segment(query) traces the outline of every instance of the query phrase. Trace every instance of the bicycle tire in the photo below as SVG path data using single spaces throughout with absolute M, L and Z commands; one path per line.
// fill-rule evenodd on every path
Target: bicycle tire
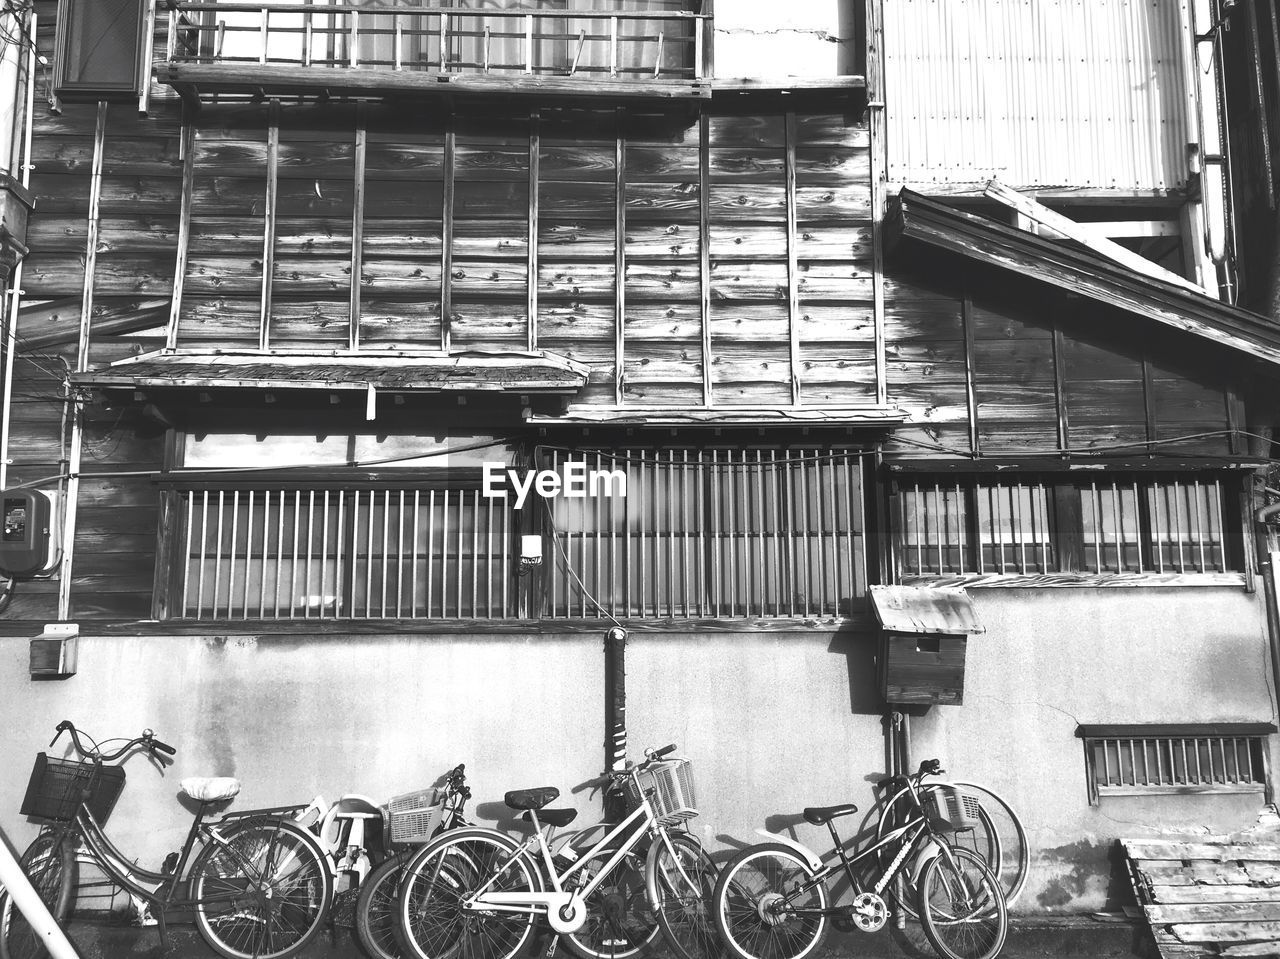
M 401 959 L 403 954 L 399 938 L 396 934 L 397 915 L 396 910 L 400 885 L 413 851 L 405 851 L 387 858 L 374 869 L 360 886 L 356 907 L 355 925 L 358 941 L 371 959 Z
M 924 932 L 932 947 L 945 959 L 994 959 L 1003 947 L 1008 931 L 1007 905 L 999 882 L 980 856 L 963 847 L 949 847 L 930 859 L 924 868 L 917 886 L 917 907 Z
M 191 869 L 190 880 L 197 929 L 210 947 L 227 959 L 283 959 L 300 951 L 320 932 L 333 901 L 332 876 L 320 847 L 307 832 L 284 820 L 249 819 L 231 825 L 200 851 Z
M 711 913 L 711 906 L 718 874 L 712 860 L 695 837 L 687 833 L 663 831 L 653 839 L 646 863 L 646 889 L 660 929 L 674 952 L 682 959 L 713 959 L 724 953 Z
M 74 847 L 74 834 L 45 831 L 36 837 L 21 857 L 20 864 L 52 916 L 59 925 L 63 925 L 70 913 L 73 894 L 78 882 L 78 867 Z M 0 959 L 44 959 L 48 953 L 41 939 L 16 907 L 10 895 L 0 891 Z
M 1009 905 L 1016 901 L 1025 886 L 1029 870 L 1030 852 L 1023 824 L 1007 801 L 987 787 L 972 783 L 939 783 L 924 783 L 921 788 L 925 790 L 943 785 L 959 786 L 979 794 L 981 826 L 962 833 L 951 834 L 947 840 L 954 846 L 968 848 L 982 858 L 997 876 Z M 907 793 L 903 787 L 882 803 L 876 830 L 876 842 L 882 841 L 895 824 L 896 810 Z M 915 907 L 915 890 L 909 887 L 900 905 L 907 914 L 917 918 Z M 887 867 L 899 847 L 889 846 L 878 853 L 881 868 Z
M 480 827 L 451 831 L 420 849 L 407 867 L 400 889 L 397 929 L 404 955 L 421 959 L 509 959 L 521 949 L 534 931 L 534 912 L 522 913 L 462 909 L 463 900 L 483 885 L 488 891 L 533 892 L 542 890 L 541 874 L 525 854 L 517 855 L 520 846 L 500 831 Z
M 714 917 L 724 945 L 736 959 L 803 959 L 819 950 L 828 932 L 828 894 L 825 883 L 817 884 L 800 900 L 785 911 L 774 908 L 800 884 L 812 880 L 816 875 L 806 860 L 790 847 L 776 842 L 749 847 L 737 855 L 720 874 L 714 893 Z M 804 909 L 804 914 L 798 914 L 795 908 Z
M 646 891 L 645 863 L 634 850 L 629 850 L 586 900 L 587 920 L 581 929 L 564 937 L 564 944 L 581 959 L 626 959 L 647 954 L 661 933 L 657 918 L 651 908 Z M 614 848 L 609 848 L 584 856 L 574 878 L 584 884 L 592 879 L 618 851 Z

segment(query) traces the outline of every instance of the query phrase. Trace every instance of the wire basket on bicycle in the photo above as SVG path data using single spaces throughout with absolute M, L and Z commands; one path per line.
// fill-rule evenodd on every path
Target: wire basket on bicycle
M 39 752 L 36 758 L 20 810 L 21 815 L 50 822 L 68 822 L 74 817 L 85 790 L 89 791 L 87 806 L 99 825 L 106 822 L 123 788 L 125 776 L 123 767 L 47 756 L 46 752 Z
M 641 792 L 637 791 L 637 781 L 641 791 L 648 796 L 658 822 L 667 826 L 696 817 L 698 813 L 691 762 L 683 758 L 653 762 L 638 770 L 633 778 L 628 779 L 625 785 L 628 809 L 633 810 L 639 806 L 641 799 Z
M 981 804 L 977 796 L 965 790 L 951 785 L 938 784 L 923 794 L 922 799 L 925 814 L 935 829 L 948 832 L 958 832 L 972 830 L 981 823 Z

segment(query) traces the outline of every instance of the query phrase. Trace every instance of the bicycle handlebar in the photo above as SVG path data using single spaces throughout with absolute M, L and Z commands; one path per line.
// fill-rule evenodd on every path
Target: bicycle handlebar
M 171 756 L 176 755 L 176 748 L 155 738 L 154 731 L 145 728 L 140 736 L 132 739 L 114 751 L 106 752 L 96 743 L 87 749 L 80 737 L 80 732 L 70 720 L 63 720 L 57 725 L 55 735 L 49 746 L 52 747 L 64 732 L 68 732 L 71 738 L 73 747 L 79 755 L 101 762 L 111 762 L 123 756 L 137 746 L 141 745 L 153 754 L 161 752 Z

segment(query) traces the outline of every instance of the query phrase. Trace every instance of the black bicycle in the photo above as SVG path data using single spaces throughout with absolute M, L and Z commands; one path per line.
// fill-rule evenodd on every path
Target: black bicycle
M 209 808 L 236 797 L 241 783 L 228 777 L 182 779 L 182 790 L 200 804 L 180 852 L 172 853 L 158 871 L 142 867 L 111 842 L 100 824 L 109 815 L 125 779 L 123 767 L 110 765 L 139 750 L 157 760 L 176 751 L 146 729 L 139 737 L 96 742 L 68 721 L 59 722 L 51 748 L 66 731 L 74 749 L 85 761 L 38 755 L 21 812 L 47 824 L 22 857 L 23 866 L 56 920 L 65 922 L 78 884 L 78 861 L 81 856 L 97 865 L 110 882 L 146 903 L 166 941 L 166 918 L 175 911 L 193 912 L 198 930 L 211 947 L 227 959 L 284 959 L 305 947 L 319 932 L 333 898 L 332 878 L 321 849 L 312 836 L 285 818 L 290 809 L 264 809 L 225 815 L 215 823 L 204 819 Z M 41 942 L 6 895 L 0 908 L 0 959 L 38 959 L 46 954 Z

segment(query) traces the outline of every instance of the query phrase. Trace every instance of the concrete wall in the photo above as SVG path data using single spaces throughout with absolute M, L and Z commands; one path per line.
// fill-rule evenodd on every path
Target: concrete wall
M 235 775 L 245 784 L 236 806 L 245 809 L 358 791 L 378 800 L 428 784 L 456 762 L 467 762 L 476 820 L 506 820 L 500 796 L 509 788 L 556 784 L 588 823 L 598 816 L 598 801 L 570 790 L 599 772 L 604 756 L 603 640 L 595 633 L 554 636 L 148 637 L 81 638 L 79 675 L 63 682 L 30 682 L 25 639 L 0 639 L 0 702 L 4 702 L 0 823 L 21 848 L 35 831 L 17 813 L 33 755 L 47 746 L 55 723 L 66 717 L 98 736 L 133 735 L 148 725 L 180 751 L 164 775 L 136 758 L 109 830 L 124 848 L 153 863 L 182 842 L 187 815 L 174 799 L 184 775 Z M 1021 911 L 1093 911 L 1112 896 L 1110 847 L 1116 837 L 1184 828 L 1212 834 L 1250 826 L 1261 806 L 1261 796 L 1109 798 L 1090 808 L 1077 724 L 1274 719 L 1262 598 L 1235 588 L 1090 590 L 974 590 L 973 596 L 989 632 L 970 641 L 964 706 L 939 707 L 911 720 L 914 759 L 938 756 L 954 777 L 986 783 L 1006 796 L 1026 822 L 1036 859 Z M 800 821 L 803 806 L 848 801 L 872 808 L 870 781 L 885 770 L 881 705 L 875 686 L 875 639 L 851 633 L 797 632 L 683 635 L 632 632 L 626 660 L 630 752 L 674 741 L 694 763 L 702 816 L 693 825 L 706 842 L 724 851 L 755 840 L 754 828 L 768 826 L 825 849 L 825 832 Z
M 1021 910 L 1077 911 L 1097 909 L 1125 889 L 1113 847 L 1115 838 L 1180 832 L 1214 835 L 1252 826 L 1263 804 L 1261 795 L 1111 797 L 1089 806 L 1083 745 L 1074 733 L 1079 724 L 1239 721 L 1275 721 L 1263 596 L 1234 588 L 1159 589 L 971 590 L 971 595 L 988 632 L 969 642 L 964 706 L 935 708 L 911 721 L 914 761 L 937 755 L 956 777 L 988 784 L 1006 796 L 1025 822 L 1035 854 L 1028 887 L 1017 907 Z

